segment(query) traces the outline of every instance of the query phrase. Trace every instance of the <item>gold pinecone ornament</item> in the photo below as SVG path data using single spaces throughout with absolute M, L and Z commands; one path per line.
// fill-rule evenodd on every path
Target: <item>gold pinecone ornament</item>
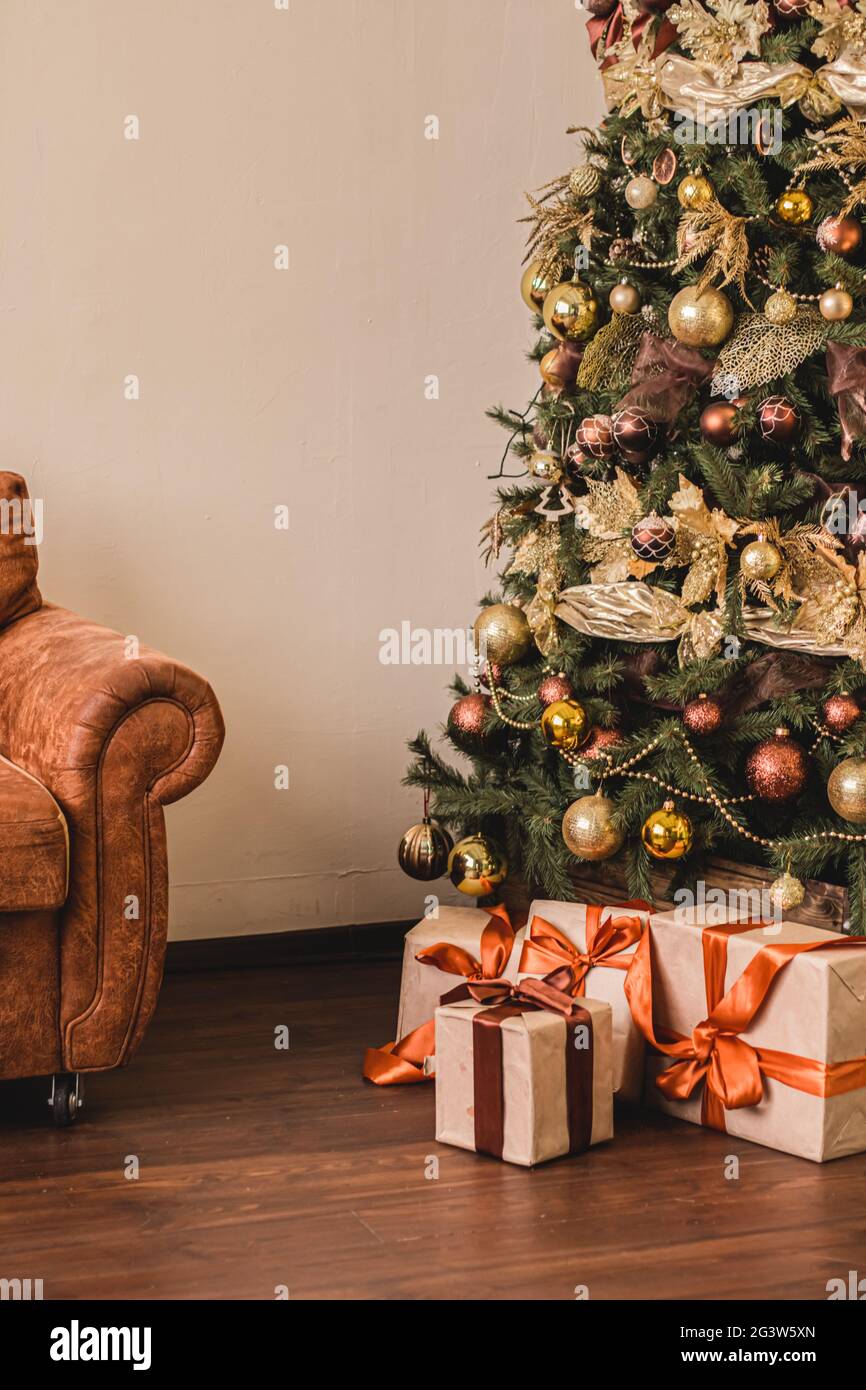
M 590 164 L 584 164 L 573 169 L 569 177 L 569 190 L 577 200 L 587 200 L 593 197 L 598 191 L 601 185 L 601 176 L 599 170 Z

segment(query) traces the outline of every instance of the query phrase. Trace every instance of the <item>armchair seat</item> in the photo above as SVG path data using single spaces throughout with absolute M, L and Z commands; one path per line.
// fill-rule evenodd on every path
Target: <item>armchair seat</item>
M 63 813 L 54 798 L 39 781 L 0 756 L 0 914 L 61 908 L 67 896 L 69 862 L 69 836 Z M 0 915 L 0 933 L 4 919 Z

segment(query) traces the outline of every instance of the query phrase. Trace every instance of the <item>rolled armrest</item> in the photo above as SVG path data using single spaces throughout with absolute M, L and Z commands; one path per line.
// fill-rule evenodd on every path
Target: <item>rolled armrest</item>
M 61 1010 L 60 1018 L 64 1063 L 69 1070 L 96 1070 L 126 1062 L 143 1036 L 158 997 L 165 955 L 168 886 L 163 805 L 181 798 L 203 781 L 217 761 L 224 735 L 222 716 L 210 685 L 190 670 L 148 647 L 131 654 L 122 635 L 49 604 L 0 631 L 0 752 L 42 782 L 61 805 L 70 831 L 70 883 L 60 935 Z

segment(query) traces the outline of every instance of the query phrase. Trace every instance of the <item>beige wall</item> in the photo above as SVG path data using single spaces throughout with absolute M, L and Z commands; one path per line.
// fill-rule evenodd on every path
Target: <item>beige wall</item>
M 530 335 L 519 295 L 521 192 L 567 167 L 575 150 L 565 125 L 599 118 L 601 101 L 583 31 L 583 14 L 568 0 L 291 0 L 288 13 L 263 0 L 3 0 L 0 20 L 0 466 L 21 471 L 47 506 L 41 575 L 46 595 L 170 652 L 207 673 L 222 701 L 229 733 L 223 757 L 207 786 L 169 812 L 174 936 L 221 935 L 413 916 L 423 892 L 395 868 L 396 841 L 418 814 L 418 799 L 400 787 L 406 736 L 445 718 L 450 670 L 380 665 L 378 632 L 393 625 L 454 627 L 472 620 L 476 598 L 489 584 L 475 550 L 502 441 L 482 412 L 491 401 L 523 406 L 538 378 L 523 356 Z M 274 506 L 291 507 L 289 534 L 274 530 Z M 290 791 L 273 789 L 276 763 L 290 766 Z M 274 246 L 289 246 L 290 270 L 274 269 Z M 440 400 L 425 400 L 426 375 L 440 376 Z M 124 378 L 140 377 L 140 400 L 124 399 Z M 423 138 L 428 114 L 441 120 L 440 140 Z M 123 138 L 128 115 L 140 118 L 140 139 Z

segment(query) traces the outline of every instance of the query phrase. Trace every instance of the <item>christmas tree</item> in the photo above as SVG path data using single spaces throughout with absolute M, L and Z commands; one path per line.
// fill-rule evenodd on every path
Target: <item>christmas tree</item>
M 709 852 L 775 869 L 774 900 L 787 911 L 799 902 L 807 877 L 848 884 L 852 930 L 866 934 L 866 505 L 866 316 L 861 210 L 866 191 L 866 0 L 680 0 L 590 0 L 589 37 L 610 110 L 598 131 L 574 130 L 582 146 L 573 168 L 529 198 L 528 250 L 521 291 L 534 320 L 540 387 L 524 411 L 491 410 L 508 435 L 494 514 L 482 532 L 488 558 L 501 572 L 475 623 L 479 667 L 474 691 L 458 676 L 445 734 L 472 763 L 452 766 L 424 732 L 414 739 L 407 783 L 429 789 L 435 820 L 465 840 L 450 854 L 450 877 L 469 894 L 490 893 L 509 869 L 552 898 L 571 899 L 575 863 L 624 856 L 631 893 L 648 897 L 651 867 L 669 860 L 678 885 L 697 882 Z M 451 843 L 435 825 L 402 846 L 401 863 L 418 878 L 442 873 Z

